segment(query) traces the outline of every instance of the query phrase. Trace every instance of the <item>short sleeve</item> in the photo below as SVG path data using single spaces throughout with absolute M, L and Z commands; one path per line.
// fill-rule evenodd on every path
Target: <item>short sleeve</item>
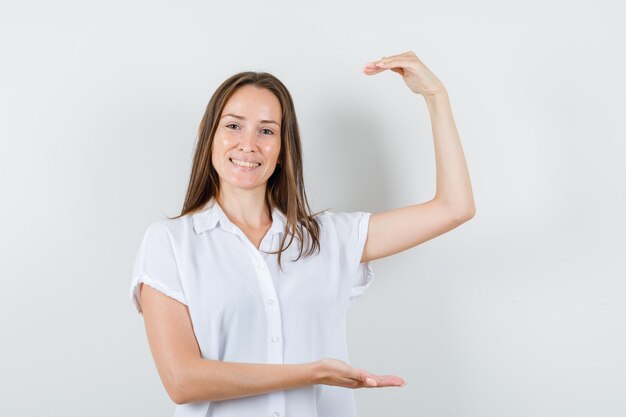
M 347 277 L 351 282 L 351 286 L 349 299 L 350 305 L 370 287 L 374 276 L 374 272 L 370 261 L 364 262 L 360 262 L 367 238 L 370 217 L 372 213 L 361 211 L 354 212 L 336 212 L 338 213 L 327 212 L 331 217 L 333 224 L 340 242 L 340 246 L 347 270 L 346 271 Z
M 171 234 L 167 227 L 161 222 L 155 222 L 149 226 L 144 235 L 139 247 L 134 264 L 130 289 L 130 298 L 139 314 L 143 315 L 140 303 L 140 283 L 147 284 L 168 296 L 186 305 L 176 254 L 174 242 Z

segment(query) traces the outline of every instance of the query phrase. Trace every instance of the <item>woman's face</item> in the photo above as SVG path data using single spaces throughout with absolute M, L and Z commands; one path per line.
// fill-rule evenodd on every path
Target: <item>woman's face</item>
M 280 103 L 276 96 L 268 90 L 250 85 L 246 85 L 236 90 L 225 105 L 218 124 L 213 143 L 212 162 L 220 178 L 220 189 L 227 187 L 250 189 L 262 187 L 264 193 L 267 181 L 274 171 L 277 163 L 281 145 L 281 119 L 282 111 Z M 253 167 L 237 165 L 236 161 L 251 162 L 255 163 Z

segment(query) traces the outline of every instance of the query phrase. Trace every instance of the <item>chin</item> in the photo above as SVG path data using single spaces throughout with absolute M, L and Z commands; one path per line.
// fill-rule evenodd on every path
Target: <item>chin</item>
M 267 180 L 262 182 L 254 181 L 247 182 L 249 181 L 242 181 L 238 179 L 231 178 L 226 180 L 221 176 L 221 182 L 224 183 L 233 188 L 246 189 L 252 190 L 259 187 L 263 187 L 267 185 Z

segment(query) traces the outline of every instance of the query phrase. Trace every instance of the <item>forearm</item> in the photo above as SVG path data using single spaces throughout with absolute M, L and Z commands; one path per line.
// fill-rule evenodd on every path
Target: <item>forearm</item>
M 475 208 L 469 174 L 460 140 L 452 113 L 448 94 L 445 88 L 440 92 L 431 96 L 424 96 L 430 113 L 435 150 L 436 170 L 436 192 L 435 197 L 463 215 L 473 215 Z
M 295 364 L 266 364 L 231 362 L 198 359 L 188 366 L 176 390 L 177 403 L 207 400 L 217 401 L 260 394 L 274 391 L 291 389 L 315 384 L 319 376 L 318 368 L 316 363 Z

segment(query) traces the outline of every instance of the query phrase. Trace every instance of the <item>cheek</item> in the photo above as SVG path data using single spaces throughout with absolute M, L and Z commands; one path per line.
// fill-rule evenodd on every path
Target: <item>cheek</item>
M 219 148 L 224 149 L 229 147 L 230 143 L 232 143 L 233 139 L 232 139 L 231 135 L 219 135 L 221 136 L 215 138 L 215 145 Z
M 223 163 L 224 148 L 222 144 L 218 141 L 218 138 L 215 138 L 213 145 L 212 156 L 211 155 L 213 165 L 216 166 L 221 166 Z
M 217 142 L 222 143 L 227 143 L 233 140 L 234 140 L 237 135 L 238 132 L 231 129 L 223 128 L 218 128 L 218 129 L 215 134 L 214 140 Z
M 228 136 L 220 135 L 218 136 L 216 135 L 213 142 L 213 157 L 218 159 L 222 158 L 225 151 L 229 148 L 232 141 Z
M 280 142 L 275 142 L 271 143 L 268 143 L 263 146 L 263 151 L 265 155 L 272 155 L 273 158 L 277 158 L 280 152 Z

